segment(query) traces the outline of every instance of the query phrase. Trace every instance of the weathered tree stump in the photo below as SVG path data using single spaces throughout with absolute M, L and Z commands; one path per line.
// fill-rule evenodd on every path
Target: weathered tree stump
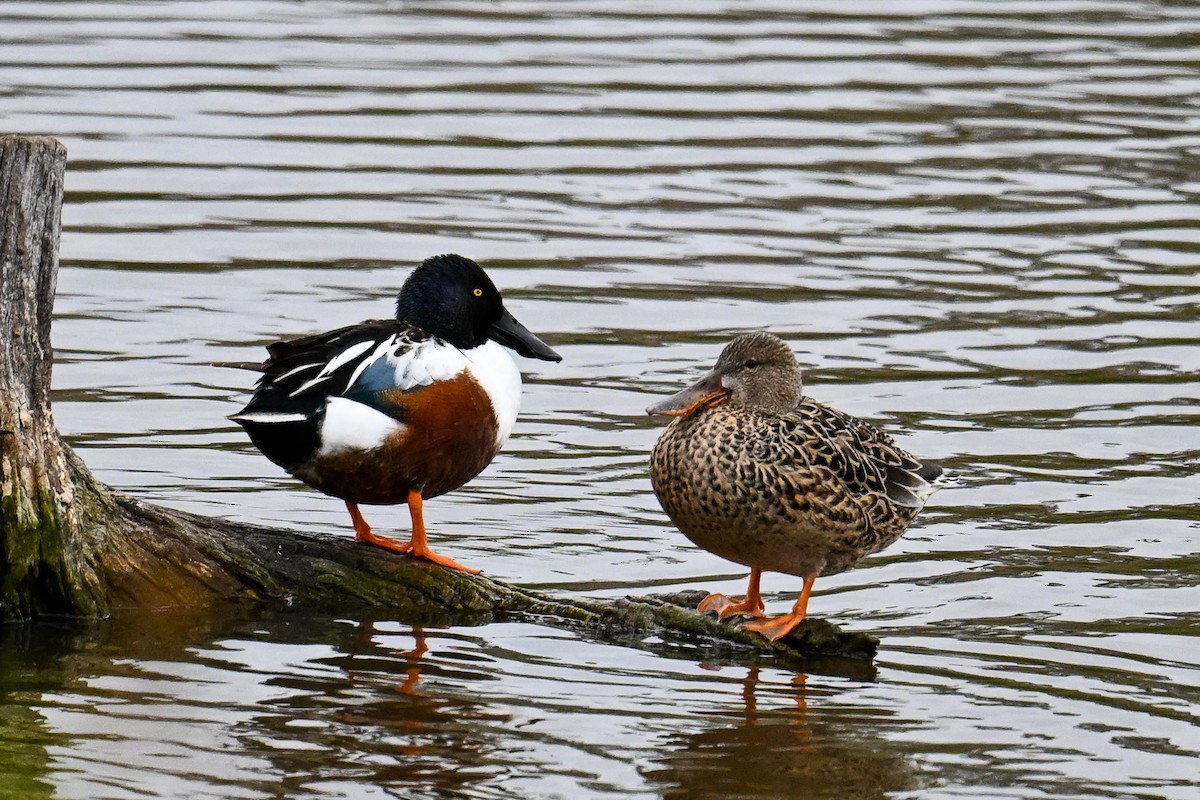
M 644 645 L 652 637 L 708 643 L 714 652 L 769 653 L 782 657 L 839 656 L 870 661 L 878 643 L 870 636 L 846 633 L 822 620 L 809 620 L 780 644 L 690 610 L 701 594 L 604 601 L 556 599 L 483 577 L 468 575 L 337 538 L 245 525 L 145 504 L 99 483 L 56 431 L 49 400 L 52 354 L 49 338 L 57 269 L 66 150 L 54 138 L 0 137 L 0 456 L 0 621 L 33 619 L 55 615 L 97 617 L 129 609 L 216 604 L 238 600 L 285 601 L 319 607 L 386 606 L 400 618 L 471 622 L 511 615 L 592 632 L 600 638 Z

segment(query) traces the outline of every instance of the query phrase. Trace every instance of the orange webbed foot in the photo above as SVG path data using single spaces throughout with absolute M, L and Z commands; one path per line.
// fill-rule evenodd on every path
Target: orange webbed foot
M 404 552 L 411 557 L 424 559 L 441 566 L 471 574 L 480 574 L 481 570 L 464 566 L 448 556 L 439 555 L 427 547 L 423 547 L 409 542 Z
M 790 633 L 805 619 L 808 602 L 816 576 L 805 577 L 803 589 L 799 598 L 790 613 L 775 618 L 753 621 L 744 625 L 744 629 L 757 632 L 762 634 L 772 641 L 777 641 Z
M 761 619 L 765 614 L 765 607 L 760 597 L 753 597 L 749 596 L 738 602 L 720 593 L 710 594 L 701 601 L 697 608 L 702 613 L 716 613 L 718 620 L 723 620 L 741 614 Z
M 410 541 L 405 542 L 368 531 L 364 534 L 360 532 L 356 537 L 357 541 L 416 558 L 427 560 L 437 565 L 471 574 L 480 574 L 481 570 L 467 567 L 459 563 L 450 557 L 437 554 L 426 546 Z
M 356 541 L 372 545 L 394 552 L 430 561 L 440 566 L 470 574 L 479 574 L 481 570 L 465 567 L 451 558 L 437 554 L 428 547 L 423 522 L 420 513 L 420 497 L 416 494 L 416 500 L 410 499 L 410 508 L 415 505 L 414 520 L 414 535 L 410 541 L 403 541 L 374 533 L 364 519 L 356 504 L 347 501 L 346 505 L 351 515 L 356 535 Z
M 397 553 L 408 554 L 411 548 L 411 542 L 403 541 L 390 537 L 378 535 L 368 529 L 364 532 L 360 531 L 356 531 L 356 541 L 374 546 Z
M 772 641 L 777 641 L 793 631 L 804 620 L 804 614 L 798 615 L 792 613 L 777 617 L 749 622 L 743 626 L 745 630 L 755 631 L 762 634 Z
M 758 618 L 765 617 L 765 608 L 760 591 L 761 570 L 752 567 L 745 598 L 738 602 L 724 595 L 717 593 L 710 594 L 701 601 L 697 608 L 703 613 L 715 612 L 720 621 L 740 614 Z

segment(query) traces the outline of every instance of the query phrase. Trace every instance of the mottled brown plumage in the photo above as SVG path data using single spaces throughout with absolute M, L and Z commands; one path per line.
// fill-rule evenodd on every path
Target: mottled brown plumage
M 757 584 L 762 571 L 778 571 L 804 577 L 806 587 L 792 614 L 746 626 L 778 639 L 802 621 L 814 578 L 839 573 L 899 539 L 924 504 L 943 469 L 918 459 L 899 447 L 889 436 L 869 424 L 803 396 L 800 368 L 786 343 L 771 334 L 760 332 L 737 337 L 721 354 L 714 369 L 695 384 L 647 411 L 677 417 L 657 441 L 650 462 L 653 488 L 668 516 L 688 539 L 714 554 L 752 568 L 750 587 L 743 602 L 713 594 L 701 604 L 701 610 L 714 610 L 723 617 L 738 613 L 764 615 Z

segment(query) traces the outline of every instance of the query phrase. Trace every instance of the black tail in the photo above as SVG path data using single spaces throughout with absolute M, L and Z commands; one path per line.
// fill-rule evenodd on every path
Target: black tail
M 261 362 L 210 362 L 209 366 L 224 368 L 232 368 L 258 372 L 265 372 L 265 364 Z

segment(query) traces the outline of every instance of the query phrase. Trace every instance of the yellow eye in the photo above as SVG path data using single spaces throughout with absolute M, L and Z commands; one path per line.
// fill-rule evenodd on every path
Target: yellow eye
M 473 291 L 474 296 L 479 297 L 483 296 L 483 292 L 481 288 L 475 288 Z

